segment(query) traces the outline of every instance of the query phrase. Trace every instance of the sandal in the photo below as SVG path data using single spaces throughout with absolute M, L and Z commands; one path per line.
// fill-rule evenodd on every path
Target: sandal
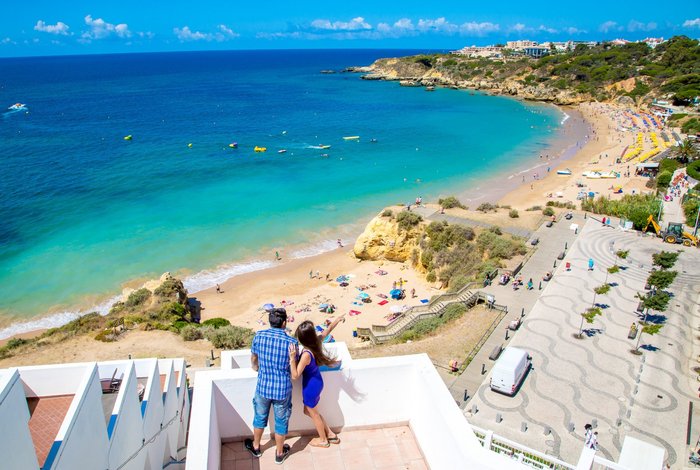
M 309 442 L 309 445 L 315 447 L 323 448 L 327 448 L 330 447 L 330 440 L 326 441 L 328 442 L 323 443 L 321 442 L 315 443 L 312 441 Z
M 339 437 L 338 436 L 334 436 L 336 437 L 328 438 L 328 442 L 331 444 L 340 444 L 341 441 Z

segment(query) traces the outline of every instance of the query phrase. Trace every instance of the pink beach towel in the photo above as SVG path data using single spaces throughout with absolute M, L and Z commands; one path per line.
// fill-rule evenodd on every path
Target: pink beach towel
M 380 305 L 384 305 L 388 303 L 388 301 L 386 300 L 382 300 L 382 301 L 377 304 Z
M 349 312 L 349 316 L 355 316 L 361 314 L 361 312 L 356 310 L 350 310 Z

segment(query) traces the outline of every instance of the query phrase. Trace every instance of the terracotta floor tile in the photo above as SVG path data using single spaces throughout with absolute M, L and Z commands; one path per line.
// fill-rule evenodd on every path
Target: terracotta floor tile
M 220 465 L 220 470 L 235 470 L 236 468 L 235 464 L 236 465 L 235 461 L 231 460 L 225 460 L 227 461 L 222 461 Z
M 285 470 L 310 470 L 314 468 L 313 458 L 311 453 L 306 451 L 301 451 L 299 452 L 294 452 L 289 456 L 285 462 L 284 467 Z
M 329 453 L 316 453 L 312 454 L 314 466 L 315 469 L 343 469 L 343 461 L 340 452 L 333 452 Z
M 424 460 L 415 460 L 410 462 L 409 467 L 410 470 L 429 470 Z
M 362 470 L 373 469 L 374 465 L 368 448 L 358 448 L 360 449 L 344 450 L 341 451 L 342 459 L 346 470 Z
M 409 461 L 423 459 L 423 457 L 417 444 L 414 439 L 403 438 L 398 441 L 399 449 L 402 455 L 405 463 Z
M 382 468 L 395 466 L 403 463 L 403 459 L 397 445 L 392 443 L 393 444 L 388 445 L 373 447 L 370 448 L 370 453 L 375 466 L 375 468 Z
M 413 439 L 413 435 L 412 432 L 408 426 L 398 426 L 396 427 L 384 428 L 383 431 L 384 435 L 393 438 L 399 439 L 406 438 Z
M 235 470 L 253 470 L 252 460 L 238 460 L 236 461 L 235 462 Z
M 282 470 L 368 470 L 380 469 L 385 470 L 399 469 L 408 470 L 428 470 L 408 425 L 391 428 L 340 432 L 341 444 L 325 448 L 311 447 L 308 442 L 316 435 L 292 437 L 285 442 L 292 448 L 292 453 L 285 462 Z M 264 455 L 259 459 L 246 458 L 241 468 L 256 470 L 280 469 L 274 462 L 275 450 L 274 441 L 264 441 L 261 446 Z M 243 449 L 242 443 L 222 444 L 222 455 L 233 456 L 234 460 L 222 460 L 222 469 L 226 465 L 226 470 L 237 470 L 235 464 L 240 461 L 238 449 Z M 243 451 L 240 456 L 251 457 L 247 451 Z

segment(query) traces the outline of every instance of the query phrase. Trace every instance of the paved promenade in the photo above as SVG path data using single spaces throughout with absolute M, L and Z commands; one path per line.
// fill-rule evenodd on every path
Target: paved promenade
M 444 380 L 458 403 L 464 404 L 464 393 L 466 389 L 468 398 L 473 397 L 484 379 L 481 366 L 485 364 L 485 370 L 487 374 L 494 363 L 487 358 L 496 346 L 506 346 L 509 342 L 505 336 L 507 325 L 513 320 L 520 318 L 522 311 L 527 315 L 541 294 L 547 283 L 540 281 L 547 271 L 554 272 L 554 262 L 559 254 L 572 245 L 577 235 L 570 227 L 572 223 L 581 226 L 585 221 L 582 215 L 577 215 L 571 220 L 562 219 L 549 228 L 544 225 L 534 232 L 527 242 L 530 248 L 529 241 L 535 238 L 540 240 L 535 252 L 528 260 L 520 273 L 525 283 L 532 277 L 535 288 L 530 291 L 523 287 L 515 291 L 510 283 L 504 286 L 499 285 L 497 278 L 492 285 L 479 290 L 494 295 L 496 303 L 508 306 L 509 311 L 486 341 L 467 368 L 459 377 L 441 371 Z M 509 331 L 509 340 L 515 332 Z M 563 262 L 557 260 L 558 265 Z
M 482 377 L 478 390 L 472 387 L 473 367 L 467 369 L 463 384 L 474 397 L 466 404 L 465 413 L 470 422 L 509 438 L 574 463 L 578 460 L 583 444 L 583 424 L 594 423 L 599 434 L 600 454 L 617 461 L 625 435 L 631 435 L 666 449 L 668 462 L 681 469 L 687 460 L 686 429 L 689 401 L 699 405 L 694 359 L 700 351 L 696 332 L 700 325 L 698 302 L 700 291 L 700 250 L 686 247 L 675 268 L 680 274 L 670 289 L 674 296 L 667 312 L 655 318 L 666 325 L 656 336 L 643 335 L 641 343 L 643 356 L 630 354 L 637 341 L 627 338 L 630 325 L 641 318 L 635 313 L 637 304 L 636 293 L 642 291 L 651 266 L 651 254 L 680 247 L 661 243 L 659 239 L 605 227 L 589 217 L 564 260 L 559 262 L 553 278 L 542 291 L 516 292 L 514 297 L 506 295 L 509 290 L 492 286 L 498 301 L 519 314 L 521 306 L 526 310 L 523 325 L 510 341 L 510 345 L 524 348 L 533 356 L 533 368 L 515 398 L 493 393 L 488 386 L 490 370 Z M 569 235 L 563 222 L 554 225 L 552 248 L 541 236 L 541 247 L 527 265 L 523 277 L 537 279 L 549 268 L 557 253 L 556 242 L 561 246 Z M 576 339 L 581 321 L 580 315 L 594 302 L 594 288 L 607 282 L 614 286 L 608 294 L 596 296 L 595 302 L 606 307 L 593 324 L 584 324 L 585 339 Z M 606 270 L 615 263 L 614 250 L 630 250 L 628 259 L 619 263 L 625 269 L 608 276 Z M 491 367 L 493 363 L 480 357 L 471 364 L 480 370 L 482 362 Z M 595 260 L 595 270 L 588 271 L 588 258 Z M 497 341 L 503 339 L 503 330 L 496 330 Z M 572 264 L 571 272 L 563 268 L 566 261 Z M 488 344 L 482 350 L 487 356 L 491 349 Z M 526 306 L 538 294 L 531 309 Z M 699 434 L 693 429 L 693 444 Z M 477 408 L 476 414 L 470 413 L 473 405 Z

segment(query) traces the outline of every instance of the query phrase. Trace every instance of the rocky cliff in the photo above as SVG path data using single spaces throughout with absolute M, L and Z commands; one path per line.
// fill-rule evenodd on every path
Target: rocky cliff
M 403 262 L 411 259 L 411 254 L 418 246 L 420 236 L 422 232 L 422 224 L 409 229 L 402 229 L 394 217 L 386 217 L 380 215 L 370 221 L 363 232 L 356 240 L 353 251 L 357 258 L 363 260 L 385 260 Z
M 406 58 L 380 58 L 368 67 L 355 67 L 347 70 L 364 74 L 362 79 L 398 81 L 405 86 L 442 86 L 454 88 L 480 90 L 495 94 L 513 96 L 528 100 L 550 102 L 561 105 L 573 105 L 592 99 L 588 96 L 571 90 L 564 90 L 545 85 L 541 83 L 529 84 L 522 79 L 526 73 L 506 77 L 501 74 L 487 73 L 477 74 L 468 78 L 463 69 L 457 66 L 445 66 L 456 59 L 439 58 L 432 66 Z

